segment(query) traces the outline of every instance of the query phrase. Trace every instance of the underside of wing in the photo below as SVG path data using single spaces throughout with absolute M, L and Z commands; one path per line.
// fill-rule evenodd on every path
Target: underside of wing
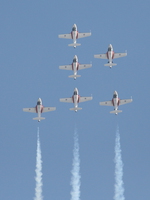
M 89 101 L 93 99 L 93 97 L 80 97 L 79 102 L 81 103 L 82 102 Z
M 72 39 L 71 34 L 62 34 L 57 36 L 60 38 L 71 39 Z
M 73 103 L 72 98 L 62 98 L 61 97 L 60 102 Z
M 90 31 L 89 33 L 78 33 L 78 38 L 81 38 L 91 36 L 91 35 Z
M 103 101 L 105 102 L 100 102 L 100 105 L 105 106 L 113 106 L 112 101 Z
M 42 112 L 48 112 L 56 110 L 56 107 L 44 107 Z
M 106 54 L 98 54 L 93 56 L 96 58 L 105 59 L 108 59 Z
M 72 65 L 66 65 L 62 66 L 59 66 L 59 69 L 66 70 L 72 70 Z
M 127 53 L 114 53 L 114 58 L 118 58 L 122 57 L 127 56 Z
M 34 108 L 23 108 L 23 111 L 26 112 L 36 113 L 36 109 Z
M 79 64 L 79 66 L 78 70 L 84 69 L 92 67 L 92 64 Z
M 120 100 L 119 103 L 119 105 L 128 104 L 126 103 L 131 103 L 132 101 L 132 99 L 123 99 L 125 100 Z

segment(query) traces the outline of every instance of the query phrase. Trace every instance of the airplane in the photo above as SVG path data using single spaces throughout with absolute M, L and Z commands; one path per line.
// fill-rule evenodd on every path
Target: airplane
M 89 33 L 79 33 L 77 30 L 77 26 L 75 23 L 72 28 L 72 29 L 71 33 L 67 34 L 62 34 L 57 36 L 60 38 L 71 39 L 73 40 L 73 43 L 68 45 L 69 46 L 74 46 L 72 47 L 76 48 L 76 46 L 80 46 L 82 44 L 76 43 L 76 41 L 77 39 L 89 36 L 91 36 L 91 32 Z
M 79 64 L 78 61 L 78 57 L 75 55 L 73 59 L 73 61 L 71 65 L 69 65 L 59 66 L 59 69 L 68 70 L 73 70 L 74 71 L 74 75 L 70 75 L 69 78 L 74 78 L 75 81 L 77 77 L 81 77 L 81 75 L 77 75 L 77 71 L 83 69 L 89 68 L 92 67 L 92 64 Z
M 80 96 L 77 88 L 75 88 L 73 94 L 74 95 L 70 98 L 62 98 L 61 97 L 60 102 L 73 103 L 74 103 L 74 108 L 70 108 L 71 112 L 72 111 L 78 112 L 76 111 L 83 109 L 78 107 L 78 103 L 91 100 L 93 99 L 92 95 L 91 97 L 82 97 Z
M 34 120 L 38 120 L 39 123 L 41 119 L 42 120 L 46 119 L 42 117 L 41 118 L 41 113 L 46 112 L 48 112 L 56 110 L 56 107 L 45 107 L 42 105 L 42 101 L 40 97 L 37 102 L 37 105 L 35 107 L 31 108 L 23 108 L 24 113 L 25 112 L 30 112 L 39 114 L 38 115 L 38 117 L 32 119 Z
M 111 101 L 100 102 L 100 105 L 105 106 L 114 106 L 114 110 L 109 113 L 113 113 L 117 115 L 118 113 L 122 112 L 122 110 L 118 110 L 118 106 L 121 105 L 129 103 L 133 101 L 131 97 L 131 99 L 124 99 L 122 100 L 118 98 L 118 94 L 116 90 L 113 95 L 113 97 Z
M 113 50 L 113 46 L 110 44 L 108 48 L 108 52 L 107 50 L 106 54 L 100 54 L 94 55 L 95 58 L 106 59 L 108 59 L 108 63 L 103 65 L 105 66 L 109 66 L 111 69 L 113 65 L 114 66 L 118 64 L 113 63 L 113 59 L 122 57 L 127 56 L 127 53 L 115 53 Z

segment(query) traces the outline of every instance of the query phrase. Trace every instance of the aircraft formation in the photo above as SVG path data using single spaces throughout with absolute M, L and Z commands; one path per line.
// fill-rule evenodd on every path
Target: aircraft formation
M 73 59 L 73 60 L 72 64 L 68 65 L 59 66 L 59 69 L 66 70 L 71 70 L 73 71 L 73 75 L 69 75 L 69 78 L 74 78 L 74 80 L 82 76 L 77 74 L 78 70 L 84 69 L 92 67 L 92 64 L 81 64 L 78 62 L 78 58 L 76 54 Z M 114 110 L 109 112 L 117 115 L 118 113 L 122 112 L 122 110 L 118 110 L 118 106 L 132 102 L 132 98 L 130 99 L 119 99 L 117 91 L 114 91 L 112 100 L 108 101 L 100 102 L 99 104 L 103 106 L 113 106 Z M 79 107 L 78 108 L 78 103 L 92 100 L 93 98 L 92 96 L 88 97 L 82 97 L 80 96 L 77 88 L 75 88 L 73 92 L 73 94 L 71 98 L 62 98 L 61 97 L 60 102 L 73 103 L 74 107 L 69 109 L 72 111 L 78 112 L 76 111 L 83 109 Z M 72 28 L 72 29 L 71 33 L 58 35 L 59 38 L 69 39 L 73 39 L 73 43 L 67 45 L 75 48 L 80 45 L 82 44 L 77 43 L 77 39 L 85 37 L 91 36 L 91 32 L 87 33 L 82 33 L 78 32 L 76 23 L 74 24 Z M 115 53 L 112 46 L 111 43 L 108 47 L 108 51 L 104 54 L 98 54 L 94 55 L 95 58 L 106 59 L 108 59 L 108 63 L 103 66 L 108 66 L 111 68 L 116 65 L 118 64 L 114 63 L 113 64 L 113 59 L 122 57 L 127 56 L 127 53 Z M 56 110 L 56 107 L 43 107 L 41 98 L 39 98 L 35 107 L 29 108 L 23 108 L 23 111 L 26 112 L 37 113 L 38 117 L 33 118 L 33 120 L 38 120 L 38 122 L 46 118 L 42 117 L 41 118 L 41 113 L 46 112 L 48 112 Z

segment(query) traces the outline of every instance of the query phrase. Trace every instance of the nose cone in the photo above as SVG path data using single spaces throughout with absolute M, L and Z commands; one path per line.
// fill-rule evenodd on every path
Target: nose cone
M 79 89 L 75 88 L 74 91 L 78 92 L 78 90 Z
M 76 54 L 73 59 L 73 62 L 78 62 L 78 58 Z
M 114 91 L 114 94 L 118 95 L 117 91 Z
M 78 26 L 75 24 L 72 26 L 76 28 Z
M 38 98 L 37 105 L 42 105 L 42 101 L 41 98 Z
M 78 95 L 78 90 L 79 89 L 75 88 L 73 94 L 74 95 Z
M 112 45 L 110 43 L 109 47 L 112 48 Z

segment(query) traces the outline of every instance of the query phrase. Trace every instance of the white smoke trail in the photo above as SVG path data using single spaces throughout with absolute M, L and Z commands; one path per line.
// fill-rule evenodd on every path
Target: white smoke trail
M 115 162 L 115 191 L 114 200 L 123 200 L 125 199 L 124 195 L 124 191 L 123 174 L 123 165 L 121 153 L 120 136 L 119 131 L 119 127 L 117 127 L 116 135 L 115 148 L 115 160 L 114 158 Z
M 75 128 L 74 135 L 74 142 L 73 157 L 72 169 L 71 174 L 72 172 L 71 184 L 72 188 L 71 193 L 71 200 L 80 200 L 80 184 L 81 186 L 80 180 L 81 176 L 80 175 L 80 164 L 79 151 L 79 147 L 78 136 L 77 131 Z
M 34 200 L 43 200 L 42 191 L 42 184 L 43 186 L 42 179 L 42 162 L 41 149 L 40 144 L 39 133 L 39 129 L 38 127 L 37 134 L 37 148 L 36 163 L 36 167 L 35 171 L 36 173 L 35 182 L 36 180 L 35 195 Z

